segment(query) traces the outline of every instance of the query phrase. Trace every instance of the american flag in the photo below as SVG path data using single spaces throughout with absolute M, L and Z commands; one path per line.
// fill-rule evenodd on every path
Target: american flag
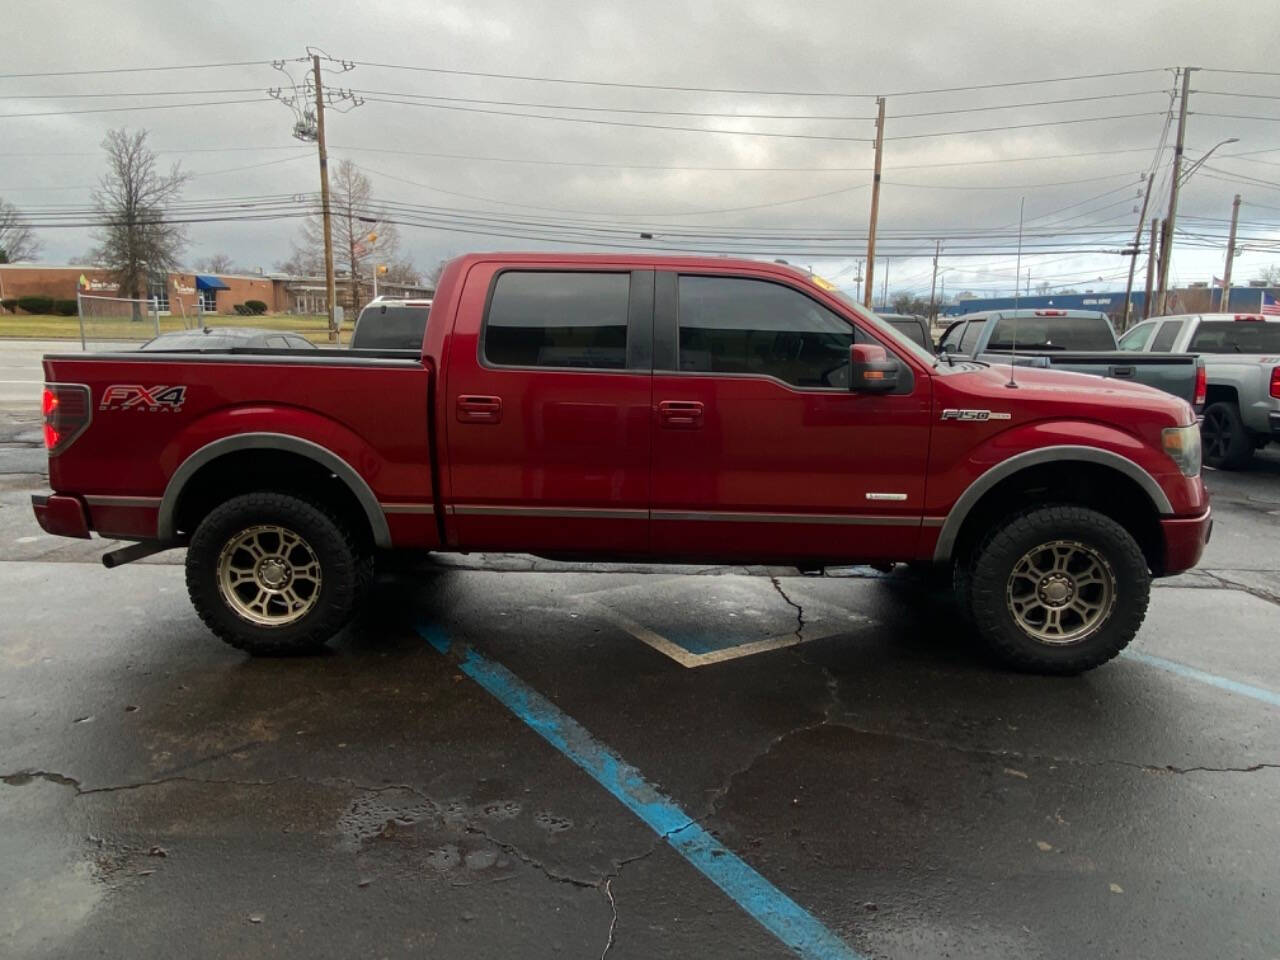
M 1268 316 L 1280 316 L 1280 303 L 1271 293 L 1263 292 L 1262 296 L 1261 313 Z

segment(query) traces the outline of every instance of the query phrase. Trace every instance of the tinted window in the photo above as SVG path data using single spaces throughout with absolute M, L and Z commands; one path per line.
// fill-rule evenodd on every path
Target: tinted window
M 304 337 L 297 335 L 289 335 L 285 338 L 287 346 L 293 349 L 316 349 L 316 345 Z
M 1151 352 L 1170 352 L 1173 344 L 1183 326 L 1184 321 L 1165 321 L 1161 325 L 1159 330 L 1152 342 L 1150 348 Z
M 972 355 L 980 337 L 988 321 L 983 320 L 970 321 L 963 335 L 957 352 L 966 355 Z
M 1208 321 L 1201 323 L 1188 348 L 1189 352 L 1207 353 L 1280 354 L 1280 323 L 1251 321 Z
M 1098 351 L 1113 351 L 1116 346 L 1114 335 L 1108 322 L 1104 317 L 1072 316 L 1049 317 L 1034 316 L 1030 317 L 1005 317 L 1000 319 L 988 343 L 988 350 L 1011 350 L 1015 346 L 1032 350 Z
M 501 273 L 494 287 L 484 334 L 484 355 L 487 361 L 498 365 L 622 369 L 626 366 L 627 324 L 630 275 L 623 273 L 555 272 L 510 272 Z
M 924 325 L 913 318 L 882 318 L 895 329 L 923 348 L 932 351 L 932 347 L 926 334 Z
M 354 349 L 421 349 L 423 342 L 425 328 L 430 308 L 374 304 L 367 307 L 360 313 L 350 346 Z
M 1130 351 L 1143 351 L 1155 325 L 1151 323 L 1143 323 L 1131 329 L 1120 338 L 1118 345 L 1121 350 Z
M 801 293 L 780 284 L 748 279 L 682 276 L 678 280 L 679 370 L 685 371 L 767 375 L 800 387 L 848 387 L 849 349 L 856 336 L 853 325 Z M 860 335 L 857 342 L 866 342 L 868 338 Z

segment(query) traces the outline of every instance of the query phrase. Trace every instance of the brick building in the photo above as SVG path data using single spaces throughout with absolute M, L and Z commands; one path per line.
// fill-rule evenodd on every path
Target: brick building
M 156 300 L 160 313 L 190 316 L 200 313 L 232 314 L 235 306 L 252 299 L 264 302 L 271 313 L 323 314 L 327 308 L 324 277 L 303 277 L 280 274 L 203 274 L 191 272 L 174 272 L 149 284 L 144 296 Z M 80 293 L 90 296 L 114 297 L 122 295 L 104 269 L 85 265 L 53 266 L 36 263 L 0 264 L 0 299 L 41 296 L 72 301 Z M 432 286 L 382 283 L 379 291 L 387 295 L 418 298 L 432 297 Z M 337 280 L 338 303 L 350 303 L 349 280 L 340 276 Z M 366 282 L 361 289 L 362 300 L 367 300 L 372 292 Z

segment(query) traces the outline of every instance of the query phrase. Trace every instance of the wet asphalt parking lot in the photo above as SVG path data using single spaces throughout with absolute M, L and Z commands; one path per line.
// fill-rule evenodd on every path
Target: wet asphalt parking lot
M 514 557 L 456 557 L 386 570 L 365 613 L 319 658 L 255 661 L 211 638 L 188 605 L 177 553 L 107 572 L 96 561 L 107 545 L 48 538 L 33 523 L 27 499 L 45 484 L 37 421 L 18 400 L 0 421 L 0 957 L 380 957 L 1248 957 L 1280 957 L 1280 450 L 1271 447 L 1248 474 L 1208 474 L 1218 524 L 1201 570 L 1157 585 L 1146 624 L 1126 656 L 1078 679 L 1013 675 L 987 664 L 945 601 L 870 570 L 808 579 L 789 569 L 573 567 Z

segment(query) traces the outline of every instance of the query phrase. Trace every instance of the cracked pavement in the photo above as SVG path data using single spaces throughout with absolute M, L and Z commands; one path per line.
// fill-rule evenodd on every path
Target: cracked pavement
M 414 624 L 430 621 L 508 669 L 616 752 L 762 875 L 865 957 L 1238 957 L 1274 960 L 1280 951 L 1274 904 L 1280 888 L 1280 725 L 1275 707 L 1124 658 L 1080 678 L 1037 678 L 1001 672 L 984 660 L 946 602 L 901 578 L 856 570 L 814 579 L 783 568 L 717 567 L 674 578 L 672 569 L 553 564 L 516 557 L 460 556 L 435 565 L 400 564 L 378 580 L 371 605 L 324 657 L 256 662 L 210 638 L 188 605 L 176 554 L 106 572 L 95 562 L 105 545 L 41 539 L 24 499 L 43 479 L 3 467 L 24 462 L 17 452 L 0 467 L 0 862 L 0 957 L 161 955 L 178 941 L 187 957 L 263 956 L 782 957 L 791 954 L 661 838 L 416 635 Z M 1276 650 L 1280 458 L 1272 450 L 1253 474 L 1209 474 L 1218 521 L 1204 569 L 1159 584 L 1135 649 L 1272 691 L 1280 690 Z M 775 650 L 689 669 L 618 625 L 631 619 L 688 645 L 784 638 Z M 11 422 L 0 449 L 26 450 L 30 424 Z

